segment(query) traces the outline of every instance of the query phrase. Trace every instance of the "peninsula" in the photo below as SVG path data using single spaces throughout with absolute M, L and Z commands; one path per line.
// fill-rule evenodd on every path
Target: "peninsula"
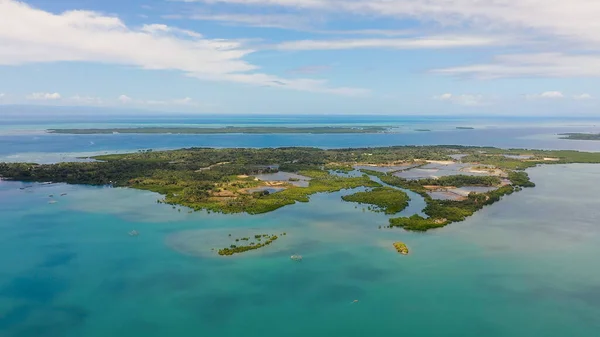
M 543 164 L 600 163 L 600 153 L 589 153 L 573 151 L 511 150 L 483 147 L 441 146 L 399 146 L 380 148 L 336 149 L 301 148 L 231 149 L 195 148 L 165 151 L 144 150 L 133 153 L 97 156 L 93 162 L 62 163 L 47 165 L 28 163 L 0 163 L 0 178 L 36 182 L 61 182 L 73 184 L 108 185 L 153 191 L 162 195 L 158 203 L 186 206 L 197 211 L 256 214 L 269 212 L 298 202 L 308 202 L 313 194 L 362 188 L 362 191 L 348 191 L 343 197 L 343 201 L 367 204 L 369 210 L 391 215 L 389 226 L 414 231 L 424 231 L 464 220 L 482 208 L 524 188 L 534 188 L 525 169 Z M 408 191 L 416 193 L 424 199 L 426 206 L 422 211 L 424 216 L 393 217 L 409 204 Z M 257 247 L 236 246 L 222 251 L 226 254 Z M 427 176 L 416 175 L 421 168 L 426 168 Z
M 72 129 L 51 129 L 47 130 L 48 133 L 65 134 L 351 134 L 382 133 L 388 131 L 388 128 L 376 126 L 348 127 L 272 127 L 259 126 L 237 127 L 231 126 L 229 127 L 142 127 L 120 128 Z

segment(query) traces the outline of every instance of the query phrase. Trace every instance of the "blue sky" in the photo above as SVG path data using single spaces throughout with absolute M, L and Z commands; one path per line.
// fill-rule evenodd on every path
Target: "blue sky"
M 144 109 L 168 112 L 254 114 L 305 114 L 491 115 L 596 115 L 600 96 L 600 2 L 585 0 L 479 0 L 127 0 L 0 0 L 0 105 L 22 104 L 105 107 L 107 111 L 114 109 Z

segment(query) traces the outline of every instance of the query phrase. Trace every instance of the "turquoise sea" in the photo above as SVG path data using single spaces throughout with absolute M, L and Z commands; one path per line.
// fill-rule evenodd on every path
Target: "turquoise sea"
M 341 201 L 341 196 L 352 191 L 314 195 L 310 203 L 293 205 L 268 214 L 256 216 L 192 213 L 156 203 L 157 194 L 127 189 L 0 181 L 0 337 L 190 336 L 387 336 L 394 335 L 429 336 L 594 337 L 600 330 L 600 272 L 596 258 L 600 253 L 599 165 L 572 165 L 541 166 L 528 171 L 538 186 L 507 197 L 465 221 L 426 234 L 378 228 L 387 223 L 387 217 Z M 34 136 L 46 140 L 34 146 L 24 140 L 33 137 L 7 128 L 0 141 L 13 147 L 0 147 L 2 155 L 20 158 L 33 158 L 41 153 L 67 156 L 82 151 L 75 142 L 71 151 L 67 144 L 46 135 Z M 503 127 L 489 129 L 512 134 L 518 130 L 528 135 L 511 137 L 510 144 L 534 140 L 548 147 L 586 147 L 599 152 L 600 144 L 543 138 L 559 128 L 585 128 L 587 126 Z M 287 233 L 266 249 L 228 258 L 220 258 L 210 249 L 226 247 L 234 238 L 256 234 Z M 157 136 L 145 148 L 181 146 L 176 135 Z M 351 146 L 378 143 L 377 135 L 353 135 Z M 281 146 L 277 141 L 301 136 L 264 136 L 257 146 Z M 390 243 L 403 240 L 412 251 L 407 257 L 397 254 Z M 130 145 L 111 140 L 103 151 L 125 150 Z M 328 137 L 304 134 L 304 142 L 333 141 Z M 300 254 L 305 258 L 300 262 L 290 260 L 291 254 Z M 494 139 L 470 139 L 485 146 Z M 236 146 L 248 146 L 241 134 Z M 127 235 L 130 230 L 138 230 L 140 236 Z M 446 127 L 448 133 L 460 133 Z

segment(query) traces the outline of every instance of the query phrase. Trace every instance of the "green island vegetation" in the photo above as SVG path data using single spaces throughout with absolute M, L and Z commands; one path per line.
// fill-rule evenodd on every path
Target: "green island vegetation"
M 594 133 L 562 133 L 564 134 L 559 134 L 560 138 L 560 139 L 577 140 L 600 140 L 600 133 L 592 134 Z
M 46 132 L 61 134 L 347 134 L 380 133 L 388 131 L 388 128 L 375 126 L 355 127 L 267 127 L 263 126 L 249 127 L 237 127 L 232 126 L 228 127 L 143 127 L 121 128 L 106 128 L 102 129 L 98 128 L 84 129 L 50 129 Z
M 531 188 L 531 187 L 535 187 L 535 183 L 531 182 L 531 181 L 527 173 L 523 171 L 509 171 L 508 174 L 508 178 L 511 182 L 513 186 Z
M 406 193 L 400 190 L 388 187 L 378 187 L 370 191 L 360 192 L 345 196 L 342 197 L 343 201 L 354 202 L 361 204 L 367 204 L 375 206 L 372 211 L 383 212 L 386 214 L 395 214 L 400 212 L 406 208 L 409 204 L 410 199 Z
M 520 190 L 524 187 L 535 187 L 526 172 L 508 172 L 510 184 L 501 186 L 499 177 L 489 176 L 466 176 L 462 175 L 442 177 L 434 179 L 408 180 L 384 173 L 363 170 L 364 173 L 378 176 L 384 183 L 402 188 L 408 189 L 423 196 L 427 205 L 423 211 L 429 218 L 424 218 L 418 215 L 390 219 L 390 226 L 402 228 L 413 231 L 426 231 L 430 229 L 443 227 L 453 222 L 461 222 L 485 206 L 490 205 L 500 200 L 504 195 L 508 195 Z M 494 190 L 483 193 L 470 193 L 465 200 L 435 200 L 427 192 L 429 188 L 437 186 L 441 187 L 446 185 L 436 185 L 436 180 L 456 187 L 480 185 L 487 186 L 499 186 Z
M 354 170 L 354 166 L 346 164 L 328 163 L 330 164 L 325 165 L 325 169 L 333 171 L 339 173 L 348 173 Z
M 398 251 L 397 252 L 403 255 L 407 255 L 409 254 L 409 250 L 406 244 L 402 242 L 396 242 L 394 243 L 393 244 L 394 248 Z
M 420 132 L 431 132 L 431 129 L 415 129 L 415 131 Z
M 456 129 L 463 130 L 472 130 L 476 128 L 472 127 L 468 127 L 458 126 L 460 127 L 456 127 Z
M 229 256 L 246 252 L 253 250 L 259 249 L 269 245 L 275 241 L 279 238 L 277 235 L 260 234 L 258 235 L 254 235 L 254 239 L 259 243 L 251 242 L 248 245 L 240 246 L 233 244 L 226 248 L 219 249 L 217 252 L 220 256 Z M 241 238 L 235 239 L 235 242 L 244 241 L 250 241 L 250 237 Z M 264 237 L 265 241 L 261 241 Z
M 38 165 L 34 163 L 0 163 L 0 177 L 19 181 L 64 183 L 126 187 L 156 192 L 163 196 L 156 202 L 189 207 L 193 211 L 205 210 L 211 212 L 260 214 L 299 202 L 308 202 L 311 195 L 361 187 L 375 189 L 345 197 L 376 206 L 376 210 L 393 213 L 402 208 L 407 197 L 395 188 L 382 188 L 381 184 L 372 180 L 370 176 L 378 177 L 385 184 L 420 194 L 426 200 L 425 217 L 394 218 L 390 220 L 390 226 L 417 231 L 424 231 L 464 220 L 483 207 L 498 201 L 504 196 L 535 185 L 524 170 L 542 164 L 600 163 L 600 154 L 574 151 L 561 151 L 502 149 L 485 147 L 443 146 L 397 146 L 377 148 L 336 149 L 299 148 L 231 149 L 194 148 L 164 151 L 143 150 L 134 153 L 105 155 L 94 157 L 95 161 Z M 424 165 L 429 161 L 442 161 L 455 162 L 449 155 L 465 155 L 461 160 L 461 164 L 471 164 L 472 168 L 489 172 L 489 176 L 475 176 L 457 175 L 432 179 L 409 180 L 394 176 L 394 172 L 386 173 L 370 170 L 361 170 L 362 175 L 347 176 L 334 174 L 338 172 L 349 172 L 356 166 Z M 494 186 L 495 190 L 483 193 L 472 193 L 461 200 L 434 200 L 428 192 L 438 187 L 442 189 L 453 186 Z M 309 179 L 306 187 L 295 186 L 291 181 L 260 181 L 255 175 L 279 172 L 299 173 Z M 269 193 L 275 188 L 281 191 Z

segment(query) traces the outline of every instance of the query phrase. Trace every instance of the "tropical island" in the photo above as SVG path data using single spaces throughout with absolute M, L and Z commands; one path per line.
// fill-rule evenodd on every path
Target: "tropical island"
M 402 242 L 396 242 L 394 243 L 393 244 L 394 248 L 398 251 L 397 252 L 403 255 L 407 255 L 409 254 L 409 250 L 406 244 Z
M 511 150 L 484 147 L 442 146 L 399 146 L 395 147 L 348 149 L 291 148 L 237 149 L 194 148 L 164 151 L 143 150 L 135 153 L 96 156 L 92 162 L 76 162 L 41 165 L 33 163 L 0 163 L 0 178 L 34 182 L 60 182 L 74 184 L 107 185 L 153 191 L 163 196 L 156 202 L 189 207 L 196 211 L 257 214 L 269 212 L 299 202 L 308 202 L 311 195 L 361 188 L 361 191 L 351 191 L 342 197 L 344 201 L 368 204 L 370 210 L 393 215 L 401 211 L 409 204 L 408 191 L 416 193 L 424 199 L 426 206 L 421 215 L 389 218 L 389 226 L 414 231 L 424 231 L 464 220 L 482 208 L 499 201 L 506 196 L 535 186 L 524 169 L 543 164 L 600 163 L 600 154 L 573 151 Z M 235 246 L 226 249 L 248 249 Z
M 600 140 L 600 133 L 595 133 L 597 134 L 591 133 L 562 133 L 564 134 L 559 134 L 560 138 L 560 139 L 577 140 Z
M 269 235 L 267 234 L 258 234 L 253 236 L 255 241 L 256 239 L 256 243 L 253 241 L 243 245 L 240 245 L 236 242 L 247 242 L 251 240 L 249 237 L 235 239 L 236 244 L 231 244 L 230 247 L 220 249 L 217 251 L 218 255 L 223 256 L 229 256 L 246 252 L 259 249 L 270 245 L 280 237 L 274 234 Z
M 341 197 L 345 201 L 371 205 L 370 210 L 377 212 L 382 212 L 386 214 L 395 214 L 406 208 L 409 204 L 410 199 L 406 193 L 400 190 L 388 187 L 378 187 L 369 191 L 363 192 L 359 192 L 349 195 Z
M 458 126 L 460 127 L 456 127 L 456 129 L 461 130 L 471 130 L 475 129 L 474 127 L 470 127 Z
M 238 127 L 230 126 L 228 127 L 142 127 L 120 128 L 103 128 L 81 129 L 48 129 L 47 133 L 64 134 L 356 134 L 379 133 L 387 132 L 389 128 L 377 126 L 337 127 L 270 127 L 260 126 Z

